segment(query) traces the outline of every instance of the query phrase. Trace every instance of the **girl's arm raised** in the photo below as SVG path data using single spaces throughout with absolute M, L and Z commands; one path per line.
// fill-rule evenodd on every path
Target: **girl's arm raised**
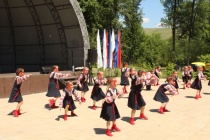
M 172 95 L 176 95 L 179 94 L 176 88 L 172 85 L 169 84 L 164 87 L 167 91 L 169 91 Z
M 32 75 L 30 74 L 28 74 L 21 77 L 19 75 L 17 78 L 17 84 L 19 84 L 26 80 L 27 79 Z
M 77 101 L 79 101 L 80 104 L 81 102 L 81 98 L 79 94 L 75 92 L 75 89 L 73 93 L 73 94 Z

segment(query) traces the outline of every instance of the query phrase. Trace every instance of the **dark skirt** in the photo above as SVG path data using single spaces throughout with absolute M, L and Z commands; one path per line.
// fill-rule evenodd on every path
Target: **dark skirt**
M 71 96 L 69 97 L 64 98 L 63 103 L 63 108 L 65 109 L 66 106 L 69 105 L 69 109 L 67 110 L 72 111 L 76 109 L 76 108 L 73 98 Z
M 160 78 L 158 74 L 155 72 L 155 75 L 159 78 Z
M 169 99 L 165 93 L 159 88 L 154 97 L 153 100 L 157 101 L 162 103 L 169 102 Z
M 194 89 L 201 90 L 202 88 L 202 84 L 200 80 L 198 79 L 200 78 L 196 78 L 193 82 L 190 87 Z
M 58 87 L 54 81 L 51 81 L 48 86 L 48 91 L 46 95 L 48 97 L 60 97 L 61 95 Z
M 190 79 L 190 77 L 188 76 L 183 76 L 182 79 L 185 84 L 187 84 Z
M 13 89 L 10 95 L 8 102 L 10 103 L 15 102 L 19 102 L 23 101 L 22 95 L 21 94 L 19 90 L 17 89 Z
M 128 102 L 128 107 L 130 107 L 132 109 L 136 110 L 140 110 L 140 108 L 146 105 L 146 104 L 143 98 L 142 97 L 141 93 L 137 91 L 133 90 L 131 90 L 129 95 Z
M 107 121 L 114 121 L 119 118 L 120 118 L 120 115 L 116 105 L 115 102 L 110 103 L 104 102 L 101 112 L 100 117 L 101 118 L 105 119 Z
M 175 80 L 174 82 L 174 86 L 177 90 L 179 87 L 177 80 Z
M 128 77 L 127 77 L 123 75 L 121 77 L 121 81 L 120 85 L 125 86 L 129 85 L 129 82 Z
M 84 82 L 80 85 L 82 85 L 81 89 L 78 84 L 77 86 L 77 90 L 84 92 L 90 91 L 89 90 L 87 81 Z
M 105 96 L 106 96 L 102 90 L 102 89 L 97 86 L 94 86 L 91 94 L 91 98 L 96 101 L 98 101 L 105 98 Z
M 146 85 L 146 90 L 152 90 L 151 87 L 151 85 Z

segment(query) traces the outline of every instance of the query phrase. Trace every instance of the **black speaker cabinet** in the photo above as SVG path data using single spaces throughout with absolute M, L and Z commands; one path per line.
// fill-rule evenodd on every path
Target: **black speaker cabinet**
M 91 63 L 96 63 L 97 61 L 97 50 L 93 49 L 88 49 L 88 62 Z
M 40 74 L 49 74 L 51 72 L 52 68 L 49 66 L 45 66 L 44 68 L 43 66 L 40 70 Z

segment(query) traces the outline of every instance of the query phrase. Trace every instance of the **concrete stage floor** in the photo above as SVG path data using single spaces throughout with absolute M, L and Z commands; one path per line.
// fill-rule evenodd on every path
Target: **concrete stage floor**
M 157 86 L 153 86 L 151 91 L 142 90 L 142 94 L 147 104 L 146 107 L 145 114 L 150 120 L 142 120 L 138 118 L 139 114 L 139 111 L 136 112 L 135 125 L 129 125 L 130 113 L 131 109 L 127 107 L 128 93 L 123 98 L 115 100 L 121 116 L 121 118 L 117 120 L 117 125 L 121 130 L 121 132 L 113 132 L 113 137 L 111 138 L 105 135 L 106 122 L 103 119 L 99 118 L 101 110 L 101 102 L 96 103 L 99 106 L 96 111 L 91 109 L 92 103 L 90 96 L 92 90 L 92 86 L 90 86 L 90 90 L 86 95 L 87 102 L 80 104 L 76 102 L 77 109 L 74 111 L 79 117 L 68 117 L 67 121 L 63 120 L 64 109 L 48 109 L 48 98 L 45 96 L 46 92 L 34 94 L 26 95 L 23 96 L 24 102 L 21 109 L 22 114 L 17 119 L 10 114 L 16 106 L 16 103 L 8 103 L 8 98 L 0 98 L 0 140 L 58 140 L 56 139 L 65 140 L 103 140 L 107 139 L 126 140 L 130 139 L 135 140 L 208 140 L 210 137 L 210 89 L 206 82 L 202 81 L 203 85 L 202 94 L 202 98 L 198 100 L 194 99 L 196 91 L 192 89 L 185 89 L 187 90 L 179 89 L 181 94 L 170 98 L 168 107 L 171 111 L 164 114 L 159 114 L 156 110 L 160 107 L 160 103 L 153 100 L 153 97 L 158 87 Z M 182 89 L 182 82 L 178 84 Z M 121 86 L 118 85 L 118 88 L 121 92 Z M 165 79 L 161 79 L 161 83 L 163 83 Z M 106 86 L 103 87 L 105 92 Z

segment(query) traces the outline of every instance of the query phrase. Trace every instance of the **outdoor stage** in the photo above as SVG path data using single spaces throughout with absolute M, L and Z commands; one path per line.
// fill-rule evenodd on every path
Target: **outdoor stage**
M 21 86 L 21 91 L 22 95 L 32 94 L 37 93 L 46 92 L 48 88 L 49 78 L 49 74 L 41 74 L 38 72 L 33 72 L 27 73 L 27 72 L 24 74 L 32 74 L 32 76 L 25 81 L 23 83 Z M 15 73 L 8 73 L 6 74 L 0 74 L 0 84 L 1 82 L 0 89 L 0 98 L 6 98 L 10 96 L 11 91 L 13 87 L 14 81 L 16 76 Z M 75 83 L 75 81 L 78 77 L 80 73 L 80 72 L 62 71 L 60 72 L 65 73 L 70 73 L 72 76 L 66 79 L 69 79 Z

